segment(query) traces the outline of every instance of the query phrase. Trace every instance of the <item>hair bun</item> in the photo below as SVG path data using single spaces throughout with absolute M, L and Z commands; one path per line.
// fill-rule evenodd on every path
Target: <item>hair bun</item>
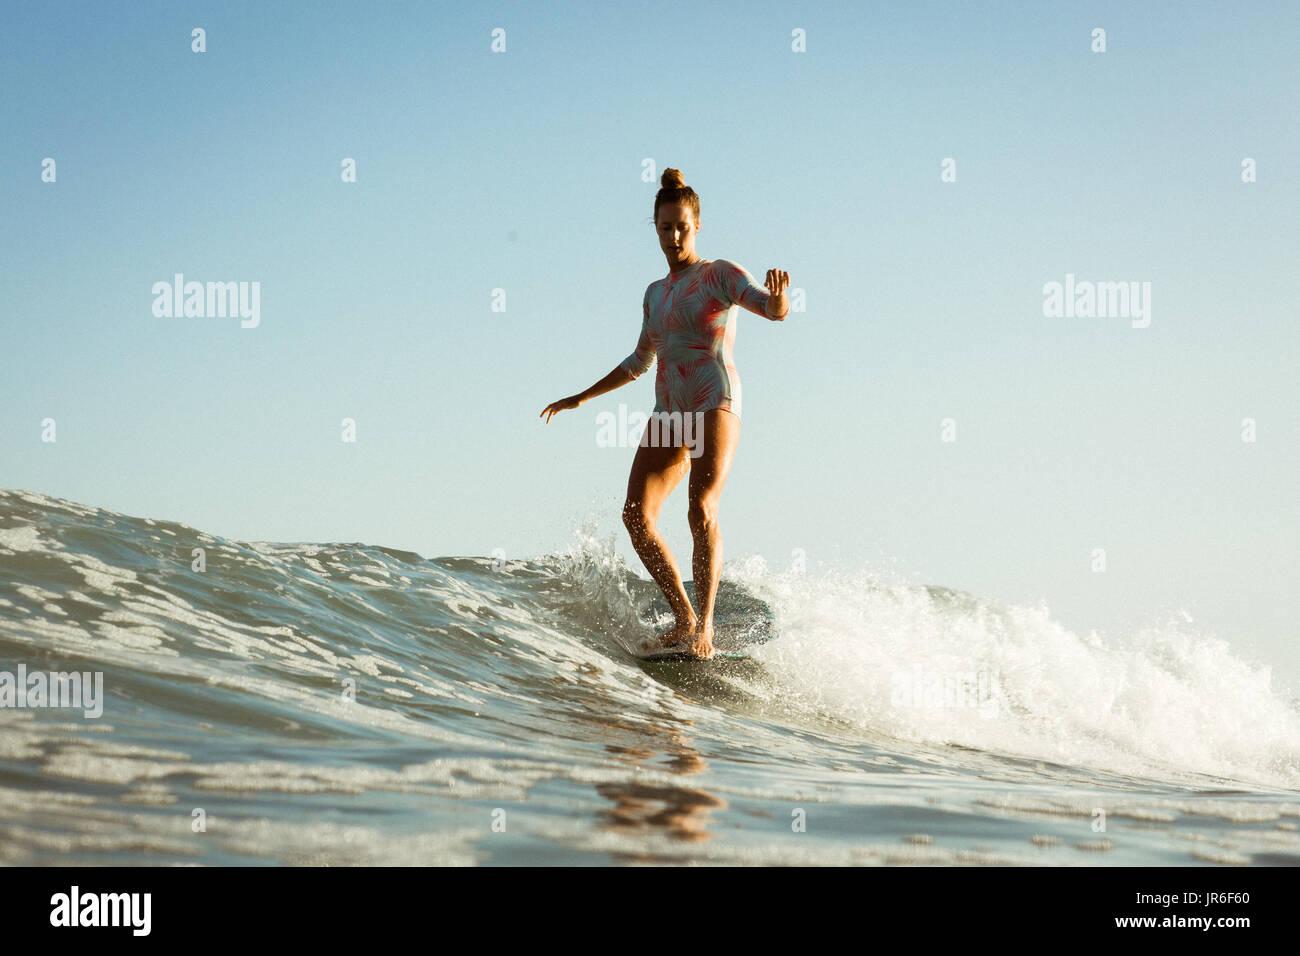
M 684 187 L 685 183 L 684 177 L 680 170 L 673 168 L 668 168 L 664 170 L 661 179 L 661 186 L 666 189 L 672 189 Z

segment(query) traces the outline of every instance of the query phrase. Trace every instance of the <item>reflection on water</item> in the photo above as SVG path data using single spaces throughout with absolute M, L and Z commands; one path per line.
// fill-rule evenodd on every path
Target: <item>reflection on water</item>
M 726 802 L 701 790 L 685 788 L 628 784 L 604 784 L 596 786 L 596 792 L 612 801 L 614 807 L 601 813 L 602 823 L 610 830 L 627 835 L 643 832 L 647 829 L 662 829 L 673 838 L 691 842 L 704 842 L 710 838 L 707 827 L 711 810 L 726 808 Z
M 698 788 L 619 782 L 595 785 L 596 792 L 614 805 L 600 814 L 601 825 L 614 832 L 627 835 L 661 828 L 671 838 L 697 843 L 710 839 L 708 828 L 710 811 L 727 808 L 724 800 Z M 682 733 L 682 727 L 689 726 L 690 720 L 679 724 L 643 727 L 644 735 L 655 739 L 656 748 L 608 746 L 607 751 L 619 761 L 641 766 L 652 765 L 686 777 L 710 769 L 708 764 Z

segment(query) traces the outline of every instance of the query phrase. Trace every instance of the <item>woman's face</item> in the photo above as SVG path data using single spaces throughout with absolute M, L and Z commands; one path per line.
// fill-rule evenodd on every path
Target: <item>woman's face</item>
M 660 206 L 658 214 L 657 228 L 661 245 L 670 265 L 680 262 L 689 262 L 696 258 L 695 247 L 695 239 L 699 226 L 690 207 L 684 204 L 665 204 Z

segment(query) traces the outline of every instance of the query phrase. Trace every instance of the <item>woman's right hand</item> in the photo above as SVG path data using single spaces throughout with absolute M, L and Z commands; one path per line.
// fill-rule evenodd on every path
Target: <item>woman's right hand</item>
M 577 408 L 581 403 L 580 399 L 576 396 L 570 396 L 553 402 L 542 411 L 541 416 L 548 422 L 557 413 L 562 410 Z

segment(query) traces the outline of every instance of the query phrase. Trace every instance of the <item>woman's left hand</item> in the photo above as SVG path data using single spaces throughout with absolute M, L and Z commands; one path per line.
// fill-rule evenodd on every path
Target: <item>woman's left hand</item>
M 788 272 L 775 269 L 768 269 L 765 283 L 771 295 L 769 302 L 769 307 L 778 314 L 770 317 L 776 320 L 782 320 L 788 313 L 788 303 L 785 291 L 789 284 Z

